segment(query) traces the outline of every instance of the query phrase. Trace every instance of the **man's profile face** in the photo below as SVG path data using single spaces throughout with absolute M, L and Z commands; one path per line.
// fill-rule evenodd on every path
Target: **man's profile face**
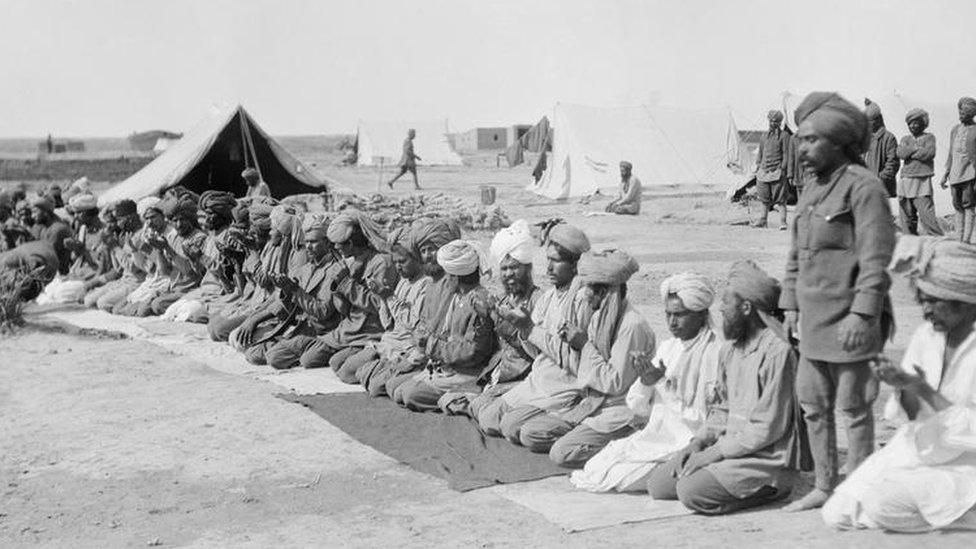
M 549 280 L 555 287 L 560 288 L 568 286 L 576 275 L 576 263 L 565 259 L 554 243 L 547 248 L 547 275 Z
M 519 293 L 527 287 L 531 277 L 531 264 L 523 264 L 507 255 L 502 261 L 499 268 L 501 281 L 506 293 L 512 294 Z
M 726 339 L 732 341 L 740 341 L 745 337 L 747 329 L 747 318 L 743 310 L 742 301 L 735 293 L 727 288 L 722 295 L 720 310 L 723 318 L 723 332 Z
M 798 155 L 802 165 L 816 173 L 822 175 L 842 153 L 839 147 L 817 131 L 809 121 L 804 121 L 800 126 L 797 133 L 798 145 Z
M 927 294 L 920 290 L 916 290 L 916 299 L 922 309 L 923 319 L 931 323 L 934 329 L 938 332 L 946 333 L 956 328 L 969 317 L 969 313 L 974 306 L 960 302 L 942 299 Z
M 708 311 L 693 311 L 687 308 L 679 297 L 675 296 L 670 296 L 666 299 L 665 306 L 665 313 L 669 331 L 675 337 L 683 341 L 687 341 L 696 337 L 701 330 L 707 318 Z

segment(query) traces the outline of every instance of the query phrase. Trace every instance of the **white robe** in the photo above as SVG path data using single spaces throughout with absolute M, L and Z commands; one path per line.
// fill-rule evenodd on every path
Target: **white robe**
M 666 376 L 653 386 L 644 385 L 639 379 L 632 385 L 626 397 L 627 404 L 636 416 L 648 419 L 643 429 L 623 439 L 613 441 L 588 461 L 583 470 L 572 472 L 571 481 L 575 487 L 593 492 L 621 491 L 633 485 L 648 474 L 658 463 L 666 460 L 669 455 L 687 445 L 706 418 L 710 393 L 714 390 L 717 377 L 720 342 L 712 330 L 706 326 L 694 339 L 685 342 L 673 337 L 661 343 L 653 362 L 663 361 L 666 366 Z
M 936 331 L 927 321 L 913 335 L 901 365 L 906 371 L 913 372 L 916 365 L 925 372 L 926 380 L 954 405 L 937 413 L 923 401 L 916 419 L 902 426 L 889 443 L 862 463 L 836 490 L 822 510 L 823 519 L 830 525 L 839 528 L 881 528 L 894 531 L 919 532 L 948 527 L 969 528 L 976 526 L 976 384 L 976 330 L 961 344 L 949 361 L 943 377 L 943 357 L 946 350 L 945 334 Z M 904 416 L 896 393 L 886 407 L 886 416 Z

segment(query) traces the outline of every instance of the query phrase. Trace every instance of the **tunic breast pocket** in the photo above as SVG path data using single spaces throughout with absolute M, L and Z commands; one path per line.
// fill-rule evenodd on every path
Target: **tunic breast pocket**
M 815 214 L 810 218 L 812 244 L 815 249 L 850 249 L 854 243 L 854 219 L 850 208 L 845 208 L 826 214 Z

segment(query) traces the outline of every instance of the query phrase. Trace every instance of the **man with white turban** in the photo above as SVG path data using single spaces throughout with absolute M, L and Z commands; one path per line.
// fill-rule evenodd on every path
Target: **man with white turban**
M 915 533 L 945 528 L 976 529 L 976 352 L 976 247 L 946 239 L 902 237 L 897 247 L 891 270 L 908 274 L 913 281 L 925 321 L 913 334 L 900 366 L 881 356 L 872 365 L 875 375 L 896 389 L 885 409 L 886 419 L 905 422 L 885 446 L 869 457 L 839 485 L 822 509 L 822 516 L 829 525 L 842 529 L 875 528 L 898 532 Z
M 532 277 L 532 260 L 537 246 L 526 221 L 521 219 L 496 234 L 491 243 L 491 254 L 498 264 L 503 294 L 498 297 L 492 315 L 497 342 L 497 349 L 489 361 L 486 376 L 488 380 L 480 394 L 468 393 L 449 393 L 442 398 L 441 408 L 452 413 L 467 413 L 476 419 L 479 412 L 525 377 L 531 368 L 532 358 L 522 346 L 516 326 L 498 314 L 498 310 L 519 310 L 531 312 L 540 295 Z
M 513 308 L 500 305 L 496 308 L 496 316 L 517 330 L 522 349 L 532 360 L 531 367 L 526 377 L 500 397 L 485 405 L 470 410 L 484 433 L 490 436 L 502 436 L 519 445 L 519 429 L 524 418 L 509 413 L 516 409 L 529 406 L 546 409 L 567 406 L 577 398 L 579 393 L 575 375 L 578 367 L 579 352 L 566 345 L 559 332 L 566 324 L 586 328 L 593 311 L 587 305 L 577 280 L 577 265 L 581 254 L 589 250 L 590 244 L 585 234 L 579 228 L 560 223 L 553 225 L 547 223 L 543 230 L 547 261 L 547 275 L 552 287 L 541 294 L 533 309 Z
M 642 430 L 626 438 L 614 441 L 586 462 L 584 469 L 571 474 L 571 481 L 578 488 L 594 492 L 617 491 L 621 492 L 646 491 L 649 474 L 656 465 L 686 445 L 706 420 L 709 405 L 714 403 L 717 386 L 717 364 L 720 341 L 710 325 L 709 308 L 714 298 L 714 291 L 708 279 L 700 274 L 688 272 L 671 276 L 661 284 L 661 295 L 664 305 L 669 329 L 673 337 L 666 340 L 658 347 L 653 359 L 649 357 L 636 361 L 639 377 L 627 393 L 627 403 L 635 415 L 635 424 L 646 423 Z
M 452 391 L 477 391 L 476 381 L 483 375 L 495 345 L 492 319 L 490 313 L 490 298 L 487 291 L 480 283 L 484 255 L 475 241 L 455 240 L 444 245 L 437 253 L 437 259 L 447 276 L 451 290 L 438 295 L 431 305 L 436 311 L 432 325 L 427 327 L 423 344 L 427 368 L 397 386 L 391 396 L 396 403 L 414 411 L 439 411 L 438 400 L 446 393 Z
M 509 414 L 520 418 L 519 442 L 534 452 L 548 453 L 551 460 L 562 466 L 578 468 L 610 442 L 633 433 L 630 423 L 633 414 L 626 404 L 626 392 L 639 376 L 635 364 L 636 356 L 653 355 L 655 348 L 655 337 L 647 322 L 627 301 L 627 282 L 640 267 L 632 257 L 622 251 L 610 250 L 596 254 L 584 254 L 578 264 L 578 276 L 584 288 L 583 296 L 593 314 L 586 329 L 569 324 L 559 332 L 566 345 L 580 353 L 578 365 L 573 374 L 578 391 L 574 399 L 557 407 L 544 409 L 530 405 L 512 410 Z

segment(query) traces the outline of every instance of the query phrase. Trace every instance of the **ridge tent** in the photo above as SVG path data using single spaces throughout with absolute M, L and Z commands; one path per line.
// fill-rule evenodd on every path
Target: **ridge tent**
M 369 166 L 382 164 L 393 165 L 398 164 L 402 156 L 403 145 L 408 129 L 415 129 L 414 151 L 421 158 L 417 163 L 424 166 L 439 165 L 462 166 L 462 159 L 451 147 L 448 141 L 448 124 L 446 119 L 417 122 L 377 121 L 360 121 L 357 128 L 358 165 Z
M 328 184 L 314 174 L 257 125 L 249 114 L 241 105 L 215 109 L 182 138 L 174 142 L 159 156 L 135 174 L 105 191 L 99 198 L 99 205 L 105 205 L 125 198 L 136 200 L 152 195 L 157 195 L 174 186 L 181 185 L 196 193 L 211 190 L 229 191 L 237 196 L 246 194 L 246 185 L 239 174 L 247 167 L 256 167 L 271 190 L 272 197 L 280 199 L 293 194 L 322 192 Z
M 546 171 L 538 183 L 528 185 L 528 189 L 546 197 L 557 199 L 590 195 L 602 188 L 615 187 L 619 184 L 618 164 L 622 160 L 631 161 L 635 175 L 640 179 L 644 187 L 657 186 L 714 184 L 726 187 L 739 179 L 728 166 L 739 157 L 738 135 L 733 130 L 729 114 L 723 110 L 689 110 L 653 105 L 608 108 L 556 103 L 554 110 L 552 155 Z

